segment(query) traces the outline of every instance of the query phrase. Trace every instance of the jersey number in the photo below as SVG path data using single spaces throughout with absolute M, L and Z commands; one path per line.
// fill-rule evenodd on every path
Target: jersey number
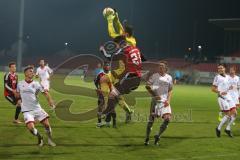
M 139 52 L 135 53 L 137 52 L 133 53 L 130 55 L 131 59 L 134 64 L 139 65 L 140 61 L 141 63 L 141 58 L 139 56 Z

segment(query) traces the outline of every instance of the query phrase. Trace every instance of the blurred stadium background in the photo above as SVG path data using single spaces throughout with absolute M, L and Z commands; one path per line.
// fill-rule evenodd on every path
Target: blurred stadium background
M 0 5 L 0 71 L 6 71 L 8 62 L 13 61 L 18 62 L 18 71 L 22 70 L 22 67 L 31 64 L 37 64 L 39 59 L 46 59 L 49 64 L 53 68 L 68 58 L 80 54 L 90 54 L 99 55 L 98 50 L 99 46 L 109 39 L 107 33 L 107 27 L 102 15 L 102 9 L 107 6 L 115 7 L 119 12 L 121 20 L 127 19 L 134 27 L 137 40 L 137 44 L 147 58 L 154 61 L 164 59 L 168 61 L 171 73 L 174 77 L 179 76 L 179 83 L 189 83 L 193 84 L 204 83 L 211 83 L 216 68 L 216 64 L 220 62 L 230 65 L 235 64 L 239 70 L 240 66 L 240 13 L 238 10 L 238 1 L 221 1 L 215 0 L 198 2 L 185 0 L 181 1 L 144 1 L 139 2 L 135 0 L 123 1 L 102 1 L 97 2 L 93 0 L 85 1 L 73 0 L 69 1 L 63 0 L 40 1 L 34 0 L 1 0 Z

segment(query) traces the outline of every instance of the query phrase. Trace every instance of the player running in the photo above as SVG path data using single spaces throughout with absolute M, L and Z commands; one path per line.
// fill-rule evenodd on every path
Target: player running
M 146 88 L 150 94 L 151 94 L 152 98 L 149 117 L 146 132 L 146 138 L 144 143 L 145 145 L 149 145 L 149 139 L 152 128 L 155 118 L 162 118 L 164 122 L 160 125 L 160 129 L 154 137 L 155 139 L 154 144 L 157 145 L 163 132 L 167 129 L 169 123 L 171 118 L 171 110 L 170 103 L 172 95 L 173 82 L 172 78 L 169 74 L 165 73 L 167 72 L 167 63 L 162 61 L 159 64 L 159 72 L 152 75 L 147 82 L 146 87 Z
M 53 73 L 52 69 L 47 65 L 45 65 L 45 61 L 42 59 L 41 61 L 40 59 L 39 65 L 40 65 L 37 69 L 36 74 L 36 78 L 38 78 L 39 76 L 40 80 L 40 84 L 43 86 L 44 90 L 49 91 L 50 87 L 50 77 Z
M 218 101 L 220 108 L 220 109 L 224 114 L 223 118 L 222 119 L 216 129 L 215 128 L 217 137 L 220 137 L 221 135 L 221 129 L 224 124 L 229 120 L 229 121 L 225 130 L 225 132 L 229 137 L 233 137 L 231 130 L 231 126 L 234 122 L 236 118 L 237 113 L 236 108 L 236 103 L 232 98 L 230 93 L 233 92 L 234 88 L 230 82 L 231 80 L 230 76 L 226 74 L 226 69 L 225 65 L 221 64 L 219 64 L 217 70 L 218 68 L 218 74 L 215 76 L 212 87 L 212 91 L 218 94 Z
M 19 124 L 22 122 L 19 119 L 19 115 L 21 111 L 21 102 L 20 98 L 16 98 L 16 92 L 18 80 L 18 75 L 16 73 L 16 66 L 15 62 L 10 62 L 8 66 L 9 66 L 9 72 L 4 75 L 4 95 L 7 100 L 16 107 L 15 116 L 13 122 L 14 123 Z
M 229 72 L 230 78 L 230 85 L 234 88 L 231 90 L 229 90 L 231 96 L 237 108 L 238 106 L 239 108 L 239 96 L 240 98 L 239 94 L 240 80 L 239 76 L 236 75 L 236 68 L 235 66 L 231 66 L 229 71 L 231 72 Z
M 48 118 L 49 118 L 49 116 L 41 107 L 38 100 L 37 95 L 40 92 L 44 93 L 44 94 L 47 99 L 50 106 L 54 107 L 54 104 L 52 99 L 49 93 L 45 90 L 43 88 L 37 81 L 33 81 L 34 74 L 33 67 L 29 66 L 24 69 L 25 80 L 19 82 L 17 89 L 17 93 L 18 97 L 21 97 L 22 101 L 22 112 L 24 117 L 25 123 L 28 129 L 32 134 L 38 138 L 38 144 L 40 147 L 44 145 L 43 138 L 35 127 L 34 123 L 36 122 L 34 121 L 39 121 L 44 127 L 47 135 L 48 137 L 48 144 L 51 146 L 56 146 L 56 145 L 52 140 L 52 132 Z

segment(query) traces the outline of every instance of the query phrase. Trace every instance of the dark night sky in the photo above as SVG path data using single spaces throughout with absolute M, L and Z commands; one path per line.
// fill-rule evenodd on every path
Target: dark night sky
M 208 18 L 240 18 L 240 12 L 239 8 L 240 4 L 240 0 L 110 0 L 45 0 L 26 0 L 25 14 L 24 39 L 28 47 L 27 54 L 42 55 L 46 55 L 50 53 L 54 53 L 64 48 L 64 43 L 68 41 L 70 49 L 85 53 L 96 53 L 100 44 L 108 39 L 106 22 L 103 18 L 102 11 L 104 7 L 110 6 L 118 10 L 121 20 L 126 19 L 134 26 L 138 44 L 142 51 L 150 57 L 159 57 L 168 56 L 181 57 L 188 47 L 192 47 L 193 37 L 194 23 L 196 23 L 196 42 L 204 47 L 204 54 L 214 55 L 223 53 L 223 29 L 208 23 Z M 17 40 L 19 12 L 19 0 L 0 0 L 0 50 L 7 49 Z

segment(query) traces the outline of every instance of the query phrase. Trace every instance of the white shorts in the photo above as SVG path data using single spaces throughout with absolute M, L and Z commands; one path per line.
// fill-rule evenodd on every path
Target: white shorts
M 229 111 L 234 108 L 236 107 L 236 105 L 232 99 L 226 99 L 219 97 L 218 96 L 218 101 L 220 108 L 220 110 L 224 112 Z
M 156 111 L 154 112 L 157 117 L 163 117 L 163 115 L 167 114 L 171 114 L 171 109 L 170 105 L 166 107 L 164 107 L 164 103 L 157 103 L 154 108 L 156 108 L 154 110 Z
M 42 80 L 40 83 L 44 90 L 45 90 L 49 91 L 50 87 L 50 81 L 48 80 Z
M 26 124 L 30 122 L 40 121 L 38 122 L 40 122 L 47 118 L 49 118 L 49 115 L 42 109 L 38 109 L 36 110 L 25 112 L 23 112 L 24 120 Z
M 235 104 L 236 105 L 240 104 L 239 103 L 239 97 L 237 96 L 232 96 L 233 101 Z

